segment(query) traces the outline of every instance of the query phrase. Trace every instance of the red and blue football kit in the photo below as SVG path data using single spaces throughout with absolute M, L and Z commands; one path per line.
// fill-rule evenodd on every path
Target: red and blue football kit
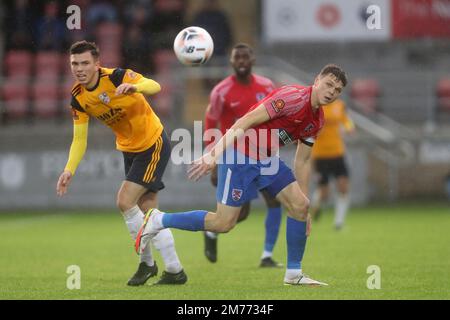
M 250 111 L 262 104 L 269 114 L 270 120 L 253 128 L 257 138 L 251 137 L 237 147 L 237 154 L 244 153 L 245 163 L 233 161 L 218 164 L 218 174 L 217 201 L 230 206 L 240 206 L 247 201 L 247 190 L 255 187 L 260 190 L 264 188 L 274 197 L 283 189 L 295 180 L 293 173 L 279 157 L 274 155 L 278 146 L 284 146 L 297 140 L 312 147 L 315 138 L 324 123 L 324 115 L 321 108 L 314 110 L 311 104 L 311 97 L 312 87 L 306 87 L 295 85 L 288 85 L 275 90 L 261 101 L 252 107 Z

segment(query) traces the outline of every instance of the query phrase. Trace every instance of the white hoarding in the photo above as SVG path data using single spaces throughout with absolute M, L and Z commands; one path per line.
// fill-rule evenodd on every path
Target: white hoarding
M 263 36 L 265 41 L 269 43 L 294 41 L 347 41 L 351 40 L 362 41 L 385 40 L 389 39 L 391 35 L 391 13 L 390 0 L 263 0 Z

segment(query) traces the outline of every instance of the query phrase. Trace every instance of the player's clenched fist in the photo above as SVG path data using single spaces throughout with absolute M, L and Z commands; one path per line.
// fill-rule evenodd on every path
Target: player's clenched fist
M 72 175 L 70 171 L 64 170 L 66 171 L 63 171 L 58 180 L 56 189 L 57 193 L 58 196 L 62 196 L 66 193 L 72 177 Z
M 115 93 L 116 95 L 127 94 L 131 94 L 136 92 L 137 90 L 136 86 L 132 85 L 134 84 L 127 83 L 123 83 L 117 87 Z

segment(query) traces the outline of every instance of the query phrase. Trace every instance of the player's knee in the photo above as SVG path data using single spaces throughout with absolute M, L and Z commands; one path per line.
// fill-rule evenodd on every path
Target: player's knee
M 221 233 L 227 233 L 233 229 L 236 223 L 231 221 L 227 221 L 225 222 L 224 222 L 217 227 L 216 232 Z
M 131 201 L 122 195 L 120 193 L 117 197 L 116 201 L 116 205 L 122 213 L 130 209 L 134 206 L 136 205 L 136 203 L 132 203 Z
M 237 222 L 240 222 L 246 220 L 250 212 L 250 205 L 244 205 L 241 209 Z
M 233 217 L 229 217 L 219 216 L 217 220 L 215 222 L 214 230 L 211 230 L 218 233 L 226 233 L 233 229 L 236 223 L 235 219 Z
M 309 199 L 304 196 L 292 202 L 287 205 L 288 214 L 292 217 L 301 220 L 306 220 L 310 204 L 310 203 Z

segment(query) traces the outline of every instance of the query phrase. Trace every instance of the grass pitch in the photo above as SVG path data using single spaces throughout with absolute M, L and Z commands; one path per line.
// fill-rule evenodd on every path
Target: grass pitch
M 258 299 L 264 300 L 319 299 L 450 299 L 450 210 L 447 204 L 401 205 L 352 209 L 345 229 L 337 233 L 332 226 L 332 211 L 328 210 L 319 222 L 313 225 L 313 231 L 308 243 L 303 264 L 304 272 L 314 278 L 329 283 L 329 287 L 312 288 L 283 286 L 284 269 L 258 269 L 259 259 L 262 251 L 264 231 L 264 211 L 252 212 L 248 219 L 229 233 L 219 237 L 219 261 L 215 264 L 209 263 L 203 255 L 203 237 L 201 232 L 174 231 L 177 250 L 189 278 L 188 283 L 182 286 L 150 286 L 158 278 L 151 278 L 146 286 L 134 288 L 126 286 L 127 279 L 136 271 L 138 260 L 123 220 L 118 212 L 52 212 L 21 212 L 0 214 L 0 299 L 156 299 L 160 300 L 211 299 L 225 300 Z M 65 286 L 69 276 L 66 272 L 69 265 L 78 265 L 81 270 L 81 289 L 70 290 Z M 381 289 L 367 289 L 367 280 L 372 275 L 367 273 L 367 268 L 372 265 L 379 266 L 381 271 Z M 274 254 L 276 260 L 285 263 L 285 216 Z M 153 250 L 161 271 L 163 264 L 158 253 Z

